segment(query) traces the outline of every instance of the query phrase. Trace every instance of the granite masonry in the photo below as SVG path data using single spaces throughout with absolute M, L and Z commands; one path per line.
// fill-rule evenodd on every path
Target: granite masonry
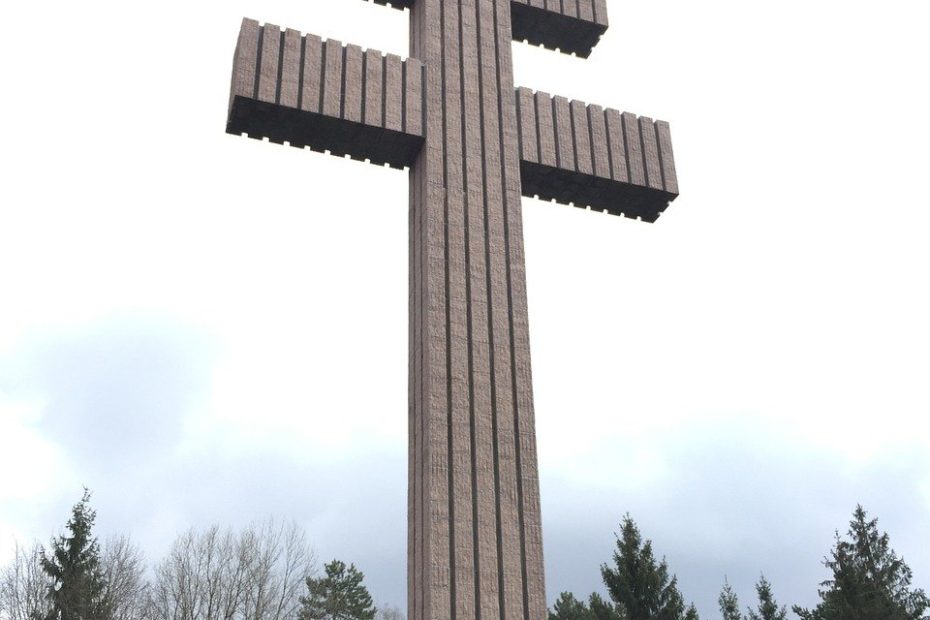
M 389 6 L 410 12 L 410 59 L 244 20 L 236 49 L 226 131 L 410 170 L 410 292 L 408 558 L 408 617 L 412 620 L 545 620 L 546 610 L 520 195 L 532 196 L 653 222 L 679 194 L 668 123 L 514 86 L 511 41 L 516 39 L 587 57 L 607 28 L 606 0 L 398 0 Z

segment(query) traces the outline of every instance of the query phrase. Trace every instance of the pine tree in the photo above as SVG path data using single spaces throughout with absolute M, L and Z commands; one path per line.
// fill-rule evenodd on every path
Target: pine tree
M 823 589 L 818 591 L 821 601 L 815 609 L 809 610 L 794 606 L 792 610 L 804 620 L 927 620 L 930 616 L 923 615 L 930 607 L 930 600 L 922 590 L 910 588 L 912 571 L 890 547 L 888 533 L 879 533 L 877 519 L 867 520 L 867 512 L 860 506 L 856 507 L 848 532 L 848 539 L 841 539 L 837 532 L 831 555 L 824 560 L 824 565 L 833 572 L 833 578 L 820 583 Z
M 739 602 L 736 594 L 726 580 L 718 599 L 722 620 L 743 620 L 739 610 Z
M 750 609 L 748 615 L 748 620 L 787 620 L 787 609 L 783 606 L 779 608 L 771 589 L 771 585 L 762 574 L 759 581 L 756 585 L 756 590 L 759 602 L 756 612 Z
M 583 602 L 576 599 L 572 593 L 566 592 L 562 592 L 552 608 L 549 612 L 549 620 L 595 620 L 591 610 Z
M 82 500 L 73 507 L 71 517 L 66 526 L 70 534 L 60 536 L 51 543 L 51 556 L 43 551 L 40 560 L 41 567 L 52 583 L 47 591 L 51 609 L 45 620 L 110 620 L 112 616 L 105 594 L 106 587 L 101 568 L 98 541 L 91 535 L 96 513 L 89 507 L 90 493 L 86 488 Z
M 697 612 L 692 606 L 686 610 L 682 596 L 677 587 L 677 577 L 669 575 L 665 559 L 657 562 L 653 554 L 651 540 L 643 541 L 637 526 L 630 516 L 626 514 L 621 527 L 621 535 L 617 537 L 617 545 L 614 554 L 614 569 L 602 564 L 601 573 L 611 599 L 627 620 L 697 620 Z
M 343 562 L 335 560 L 325 565 L 325 576 L 317 579 L 309 577 L 306 580 L 308 595 L 300 599 L 301 605 L 299 620 L 373 620 L 377 612 L 366 586 L 362 584 L 364 574 L 351 565 L 347 568 Z

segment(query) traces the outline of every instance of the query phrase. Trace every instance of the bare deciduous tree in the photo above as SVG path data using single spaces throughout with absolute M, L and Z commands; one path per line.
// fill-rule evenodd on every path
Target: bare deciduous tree
M 145 561 L 141 550 L 124 535 L 108 539 L 104 546 L 101 563 L 105 585 L 104 596 L 115 618 L 122 620 L 142 620 L 145 616 L 147 601 L 147 584 L 145 578 Z
M 41 544 L 35 543 L 31 548 L 25 549 L 17 544 L 12 561 L 0 571 L 0 620 L 37 620 L 45 617 L 50 608 L 47 598 L 47 594 L 50 581 L 41 568 L 39 558 L 43 550 Z
M 295 617 L 304 580 L 314 567 L 314 557 L 302 532 L 295 525 L 283 526 L 270 521 L 263 525 L 250 527 L 237 534 L 215 526 L 201 532 L 191 530 L 176 540 L 167 558 L 155 568 L 155 580 L 151 587 L 149 612 L 152 620 L 286 620 Z
M 40 558 L 45 550 L 37 541 L 29 550 L 17 545 L 12 561 L 0 571 L 0 620 L 42 620 L 49 614 L 51 607 L 48 597 L 49 589 L 52 583 L 47 574 L 41 567 Z M 144 560 L 141 551 L 125 537 L 116 537 L 106 543 L 101 559 L 101 566 L 104 582 L 104 596 L 114 613 L 114 617 L 123 620 L 143 620 L 146 601 L 144 571 Z
M 251 528 L 243 534 L 242 543 L 248 547 L 252 558 L 248 589 L 242 616 L 243 620 L 285 620 L 296 617 L 296 612 L 299 607 L 299 598 L 304 589 L 306 579 L 314 569 L 314 557 L 303 533 L 294 523 L 277 525 L 271 520 L 262 525 Z
M 405 614 L 399 607 L 388 605 L 382 605 L 378 607 L 376 620 L 405 620 L 406 618 Z

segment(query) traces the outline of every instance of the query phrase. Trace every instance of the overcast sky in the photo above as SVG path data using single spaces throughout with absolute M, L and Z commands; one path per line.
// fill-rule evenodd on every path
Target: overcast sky
M 913 1 L 607 0 L 613 26 L 588 61 L 515 43 L 517 84 L 671 121 L 682 195 L 655 225 L 527 199 L 524 213 L 548 596 L 600 589 L 599 564 L 609 559 L 619 521 L 629 511 L 678 575 L 684 595 L 711 619 L 725 576 L 748 604 L 757 575 L 764 571 L 781 602 L 813 605 L 834 530 L 844 530 L 857 502 L 878 518 L 922 586 L 930 589 L 930 290 L 930 202 L 925 194 L 930 144 L 928 5 Z M 214 522 L 237 526 L 272 515 L 304 525 L 319 555 L 357 563 L 380 604 L 405 605 L 407 322 L 407 176 L 395 171 L 224 134 L 232 54 L 242 16 L 407 55 L 407 14 L 356 0 L 253 0 L 77 3 L 55 0 L 5 5 L 2 182 L 0 186 L 0 564 L 9 560 L 15 541 L 46 540 L 61 529 L 84 484 L 93 489 L 99 534 L 128 533 L 156 560 L 180 531 Z

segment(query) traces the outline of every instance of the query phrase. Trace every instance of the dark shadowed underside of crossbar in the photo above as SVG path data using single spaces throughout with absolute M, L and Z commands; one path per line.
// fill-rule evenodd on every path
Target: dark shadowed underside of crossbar
M 411 166 L 424 142 L 423 99 L 423 67 L 421 62 L 328 40 L 245 19 L 237 48 L 227 132 L 291 145 L 401 168 Z M 524 195 L 654 222 L 679 193 L 668 123 L 519 88 L 515 94 L 519 134 L 521 184 Z

